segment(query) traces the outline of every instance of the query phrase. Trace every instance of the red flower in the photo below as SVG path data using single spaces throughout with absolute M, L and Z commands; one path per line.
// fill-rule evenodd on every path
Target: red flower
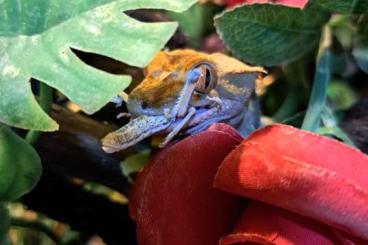
M 232 128 L 223 124 L 216 124 L 206 131 L 187 138 L 157 154 L 139 176 L 130 199 L 130 209 L 132 218 L 137 222 L 137 234 L 140 245 L 153 244 L 157 245 L 174 244 L 206 245 L 217 244 L 236 244 L 248 241 L 258 244 L 302 244 L 335 244 L 341 242 L 348 245 L 352 240 L 357 244 L 368 244 L 368 238 L 368 177 L 368 158 L 360 152 L 334 140 L 283 125 L 269 126 L 255 132 L 241 143 L 241 138 Z M 264 204 L 244 198 L 251 198 L 269 204 Z
M 308 2 L 308 0 L 226 0 L 226 2 L 227 6 L 232 7 L 241 4 L 251 4 L 260 3 L 264 4 L 266 3 L 283 5 L 285 6 L 299 8 L 303 9 Z

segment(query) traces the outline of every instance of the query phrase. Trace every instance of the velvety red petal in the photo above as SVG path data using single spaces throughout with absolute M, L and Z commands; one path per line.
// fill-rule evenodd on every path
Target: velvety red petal
M 137 237 L 140 245 L 174 245 L 207 245 L 217 244 L 220 238 L 230 232 L 234 227 L 244 208 L 244 199 L 223 192 L 212 187 L 214 177 L 218 167 L 226 156 L 240 143 L 240 138 L 231 127 L 224 125 L 217 125 L 206 131 L 187 138 L 163 150 L 154 156 L 152 160 L 139 175 L 133 189 L 129 204 L 132 218 L 137 222 Z
M 229 136 L 233 138 L 234 140 L 239 142 L 240 143 L 243 139 L 243 137 L 233 128 L 226 124 L 222 123 L 216 123 L 212 125 L 205 131 L 219 131 L 217 132 L 225 133 Z
M 232 7 L 237 5 L 246 3 L 247 4 L 253 4 L 257 3 L 266 4 L 268 3 L 273 4 L 277 4 L 286 6 L 291 7 L 299 8 L 303 9 L 306 5 L 308 2 L 308 0 L 227 0 L 226 2 L 229 7 Z
M 339 244 L 339 241 L 329 227 L 316 222 L 308 218 L 302 217 L 293 213 L 260 202 L 252 201 L 246 209 L 240 221 L 234 231 L 229 235 L 221 239 L 220 245 L 240 244 L 246 242 L 251 242 L 255 244 L 276 245 L 308 245 L 312 244 L 329 245 Z
M 265 202 L 326 223 L 343 230 L 351 234 L 368 240 L 368 157 L 361 152 L 344 144 L 332 139 L 284 125 L 272 125 L 257 131 L 243 141 L 241 145 L 229 155 L 219 169 L 215 182 L 215 186 L 229 192 Z

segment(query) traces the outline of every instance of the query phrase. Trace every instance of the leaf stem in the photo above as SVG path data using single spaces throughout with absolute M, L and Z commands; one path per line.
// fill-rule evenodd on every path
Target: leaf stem
M 40 82 L 39 85 L 40 85 L 39 98 L 39 103 L 41 107 L 45 112 L 49 112 L 49 110 L 50 110 L 53 98 L 52 93 L 52 88 L 47 85 L 47 84 Z M 31 130 L 26 134 L 25 139 L 28 143 L 33 144 L 39 137 L 41 133 L 41 131 Z

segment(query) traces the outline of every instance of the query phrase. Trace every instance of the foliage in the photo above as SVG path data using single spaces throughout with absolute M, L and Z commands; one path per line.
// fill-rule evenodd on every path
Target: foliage
M 7 208 L 3 205 L 0 204 L 0 221 L 1 219 L 0 226 L 0 245 L 4 245 L 8 243 L 6 241 L 7 239 L 7 232 L 10 224 L 10 220 Z
M 318 43 L 320 36 L 322 27 L 328 20 L 329 15 L 322 11 L 316 11 L 315 6 L 308 6 L 303 10 L 295 9 L 283 6 L 269 5 L 257 5 L 247 5 L 226 11 L 215 19 L 217 29 L 220 35 L 234 55 L 253 64 L 270 66 L 289 63 L 315 48 Z
M 177 27 L 177 23 L 141 23 L 129 17 L 121 12 L 131 9 L 144 8 L 163 8 L 174 11 L 183 11 L 192 4 L 194 0 L 171 1 L 163 0 L 153 2 L 145 0 L 134 1 L 128 0 L 110 0 L 78 1 L 68 5 L 57 0 L 47 1 L 19 1 L 5 0 L 0 2 L 0 72 L 1 76 L 0 87 L 2 94 L 0 98 L 0 121 L 13 126 L 29 129 L 48 131 L 56 130 L 59 126 L 40 109 L 32 94 L 29 78 L 35 78 L 57 89 L 77 104 L 88 113 L 96 112 L 114 96 L 129 85 L 130 77 L 112 75 L 87 66 L 75 56 L 71 48 L 94 53 L 98 53 L 133 65 L 142 67 L 146 65 L 157 51 L 161 49 Z
M 0 201 L 6 201 L 15 200 L 32 189 L 40 178 L 41 174 L 41 162 L 35 150 L 25 140 L 18 136 L 11 130 L 4 126 L 0 126 Z
M 364 0 L 336 0 L 332 1 L 330 0 L 316 0 L 316 3 L 320 6 L 332 12 L 340 13 L 345 14 L 350 14 L 367 13 L 368 11 L 368 2 Z

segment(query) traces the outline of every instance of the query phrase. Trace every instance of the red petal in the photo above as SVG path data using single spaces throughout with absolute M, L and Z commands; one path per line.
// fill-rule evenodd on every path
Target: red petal
M 277 4 L 286 6 L 291 7 L 299 8 L 303 9 L 306 5 L 308 2 L 308 0 L 227 0 L 227 4 L 229 7 L 233 7 L 233 6 L 246 3 L 247 4 L 253 4 L 258 3 L 265 4 L 269 3 L 270 4 Z
M 368 157 L 357 150 L 337 141 L 285 125 L 272 125 L 257 131 L 249 137 L 225 159 L 218 172 L 215 182 L 215 186 L 232 193 L 238 194 L 278 206 L 332 225 L 352 234 L 368 240 L 368 161 Z
M 278 208 L 261 203 L 252 201 L 235 229 L 231 234 L 221 239 L 220 245 L 239 244 L 243 242 L 252 242 L 258 244 L 293 245 L 304 245 L 317 244 L 330 245 L 339 244 L 339 243 L 332 231 L 327 227 L 314 221 L 309 219 Z
M 212 187 L 214 177 L 218 167 L 226 156 L 240 143 L 240 138 L 233 129 L 225 125 L 216 125 L 209 130 L 187 138 L 176 144 L 156 154 L 148 166 L 139 174 L 130 199 L 130 207 L 131 215 L 137 223 L 137 236 L 140 245 L 150 244 L 155 245 L 192 245 L 217 244 L 220 238 L 232 230 L 244 207 L 244 199 L 217 190 Z
M 239 142 L 240 143 L 243 139 L 243 138 L 238 132 L 228 125 L 223 123 L 217 123 L 212 125 L 206 130 L 209 131 L 215 131 L 223 133 L 225 133 L 229 136 L 233 138 L 234 140 Z

